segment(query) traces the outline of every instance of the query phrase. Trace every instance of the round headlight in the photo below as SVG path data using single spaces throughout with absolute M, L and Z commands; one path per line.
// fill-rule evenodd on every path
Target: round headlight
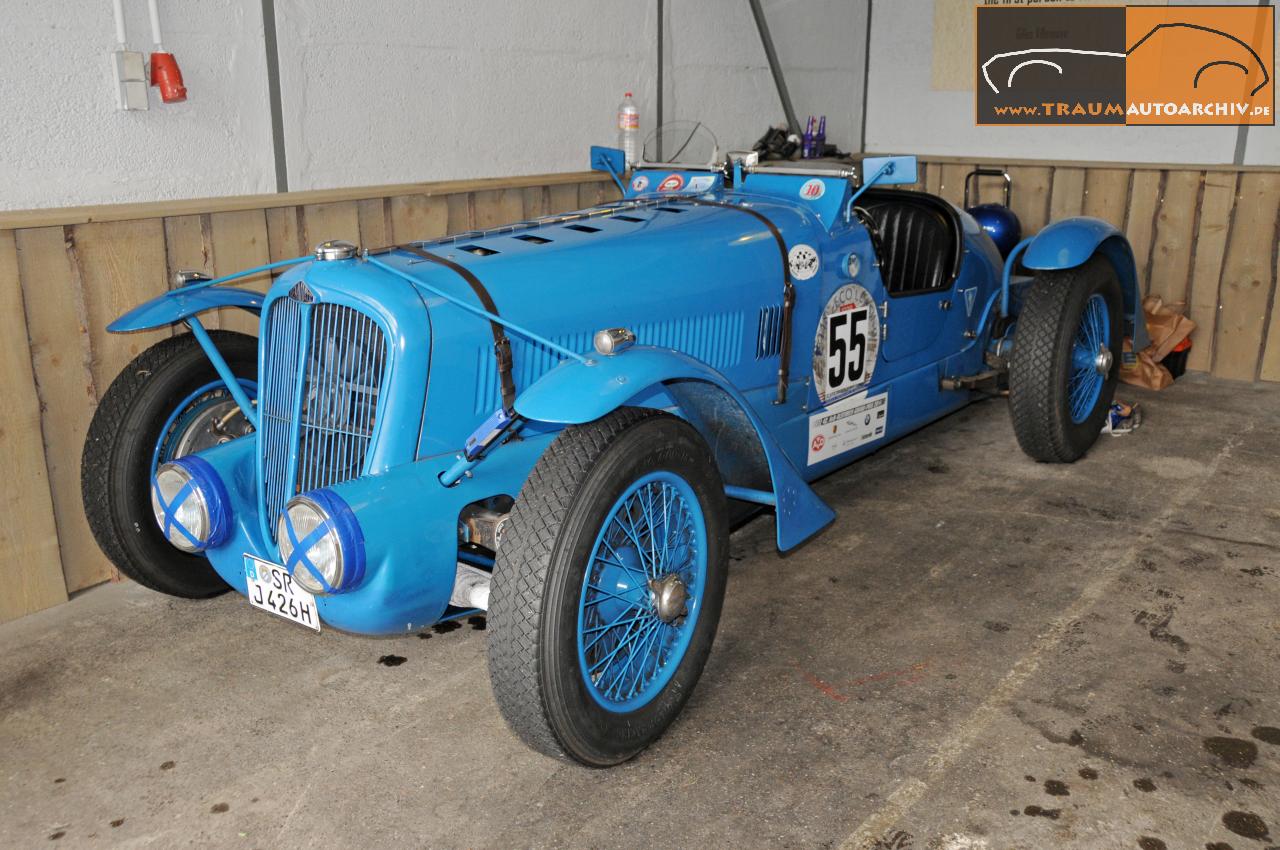
M 160 465 L 152 481 L 151 500 L 154 515 L 164 537 L 174 546 L 185 552 L 194 553 L 219 545 L 225 541 L 228 524 L 226 520 L 226 498 L 220 481 L 210 465 L 198 457 L 189 456 Z
M 325 489 L 292 498 L 278 521 L 277 534 L 280 555 L 286 569 L 302 588 L 313 594 L 336 593 L 354 586 L 362 577 L 364 556 L 362 535 L 351 510 L 341 498 Z

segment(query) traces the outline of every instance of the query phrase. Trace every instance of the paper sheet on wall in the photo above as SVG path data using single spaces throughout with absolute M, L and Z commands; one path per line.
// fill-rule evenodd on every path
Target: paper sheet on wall
M 1033 0 L 935 0 L 933 25 L 932 90 L 973 91 L 975 76 L 975 8 L 980 5 L 1009 7 L 1032 5 Z M 1079 6 L 1088 5 L 1109 6 L 1120 5 L 1122 0 L 1034 0 L 1035 5 Z M 1129 5 L 1168 5 L 1166 0 L 1130 0 Z

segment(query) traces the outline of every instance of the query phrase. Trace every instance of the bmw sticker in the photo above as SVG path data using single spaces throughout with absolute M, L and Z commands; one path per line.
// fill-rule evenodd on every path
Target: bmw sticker
M 631 184 L 632 189 L 637 192 L 642 192 L 649 186 L 649 178 L 643 174 L 635 176 Z

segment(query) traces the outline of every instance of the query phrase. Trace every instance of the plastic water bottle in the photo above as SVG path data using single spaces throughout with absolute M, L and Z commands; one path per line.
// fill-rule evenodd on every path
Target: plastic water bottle
M 632 99 L 632 92 L 628 91 L 618 108 L 617 115 L 618 137 L 618 148 L 624 151 L 626 162 L 629 167 L 639 161 L 639 113 Z

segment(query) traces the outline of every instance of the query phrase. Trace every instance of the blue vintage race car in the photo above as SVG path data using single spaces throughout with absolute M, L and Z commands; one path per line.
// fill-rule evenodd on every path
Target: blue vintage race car
M 399 634 L 486 609 L 491 681 L 500 710 L 520 737 L 541 752 L 591 765 L 618 764 L 657 739 L 687 701 L 710 651 L 725 591 L 729 532 L 735 520 L 763 508 L 775 510 L 778 549 L 794 549 L 835 518 L 809 484 L 986 393 L 1007 392 L 1018 442 L 1036 461 L 1073 462 L 1093 444 L 1108 414 L 1125 334 L 1145 345 L 1134 260 L 1125 238 L 1105 221 L 1080 217 L 1053 223 L 1003 257 L 971 217 L 936 196 L 891 187 L 916 180 L 912 157 L 867 158 L 860 167 L 772 168 L 740 154 L 709 167 L 640 166 L 623 186 L 620 151 L 592 149 L 593 167 L 612 172 L 625 197 L 587 210 L 419 243 L 369 249 L 328 241 L 309 256 L 216 279 L 182 272 L 179 287 L 117 319 L 109 330 L 125 333 L 184 322 L 190 329 L 143 352 L 111 385 L 92 420 L 83 458 L 83 499 L 96 538 L 118 569 L 149 588 L 184 597 L 207 597 L 233 588 L 255 605 L 317 630 L 323 625 L 364 634 Z M 261 313 L 260 338 L 204 329 L 197 314 L 227 305 Z M 266 295 L 220 284 L 288 265 Z

